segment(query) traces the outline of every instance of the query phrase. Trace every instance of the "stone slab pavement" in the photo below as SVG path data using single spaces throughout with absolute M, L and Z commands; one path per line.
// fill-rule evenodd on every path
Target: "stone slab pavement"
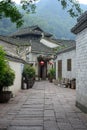
M 0 104 L 0 130 L 87 130 L 87 114 L 85 114 L 82 112 L 76 107 L 75 106 L 76 95 L 76 91 L 72 89 L 60 87 L 57 86 L 52 83 L 50 83 L 47 81 L 42 81 L 38 82 L 35 82 L 35 83 L 32 89 L 26 90 L 22 90 L 17 93 L 16 97 L 11 99 L 9 102 L 9 103 L 4 104 Z

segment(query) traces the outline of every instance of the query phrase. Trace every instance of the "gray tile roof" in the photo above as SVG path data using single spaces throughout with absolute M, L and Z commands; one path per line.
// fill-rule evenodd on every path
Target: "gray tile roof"
M 21 59 L 19 55 L 17 54 L 16 49 L 15 47 L 20 46 L 27 46 L 28 45 L 29 47 L 29 44 L 26 40 L 26 42 L 20 39 L 15 39 L 10 37 L 4 36 L 0 36 L 0 40 L 5 42 L 9 44 L 10 44 L 11 48 L 5 46 L 4 50 L 6 51 L 6 56 L 9 60 L 19 62 L 24 63 L 26 62 L 22 59 Z M 16 45 L 14 47 L 11 45 Z M 27 44 L 26 45 L 26 43 L 27 43 Z
M 76 48 L 76 44 L 75 40 L 70 40 L 56 39 L 51 39 L 54 40 L 56 44 L 61 45 L 57 47 L 57 50 L 56 55 L 57 55 L 61 53 L 65 53 L 64 52 L 70 51 Z
M 32 41 L 31 46 L 32 52 L 44 53 L 47 54 L 53 54 L 53 49 L 52 49 L 49 47 L 48 47 L 40 42 L 39 40 L 35 41 Z
M 77 34 L 86 28 L 87 28 L 87 11 L 85 11 L 77 20 L 77 24 L 71 29 L 71 33 L 72 32 L 75 34 Z
M 58 45 L 60 45 L 56 48 L 55 52 L 56 50 L 56 54 L 59 54 L 64 52 L 69 51 L 76 48 L 76 44 L 75 40 L 70 40 L 56 39 L 46 38 L 47 40 Z
M 30 43 L 29 41 L 16 38 L 14 38 L 6 36 L 0 36 L 0 40 L 2 40 L 11 44 L 16 45 L 27 46 L 28 45 L 29 47 Z
M 15 36 L 26 35 L 31 34 L 36 35 L 40 35 L 41 37 L 43 32 L 46 37 L 51 37 L 52 35 L 52 34 L 45 32 L 37 25 L 34 26 L 26 27 L 19 30 L 11 35 L 11 36 Z
M 11 61 L 19 62 L 24 64 L 27 63 L 27 62 L 20 58 L 21 57 L 14 56 L 7 54 L 6 53 L 6 58 Z
M 62 46 L 69 47 L 76 45 L 76 44 L 75 40 L 70 40 L 58 39 L 53 39 L 56 43 L 57 44 Z
M 74 44 L 74 46 L 66 47 L 68 48 L 63 48 L 56 53 L 56 55 L 58 55 L 62 53 L 68 52 L 73 50 L 77 48 L 76 47 Z
M 45 37 L 42 39 L 44 39 L 52 43 L 59 45 L 61 45 L 59 42 L 58 43 L 56 39 L 54 39 Z
M 47 39 L 49 41 L 58 45 L 61 45 L 59 46 L 60 50 L 59 48 L 58 52 L 61 51 L 61 52 L 65 50 L 65 49 L 68 50 L 70 48 L 76 47 L 76 42 L 73 40 L 64 40 L 58 39 L 44 38 Z M 36 51 L 40 53 L 42 52 L 51 53 L 56 53 L 53 51 L 57 51 L 53 49 L 49 47 L 48 47 L 42 43 L 38 40 L 36 41 L 32 41 L 32 48 L 31 46 L 32 50 L 32 51 Z M 58 50 L 58 47 L 57 48 Z

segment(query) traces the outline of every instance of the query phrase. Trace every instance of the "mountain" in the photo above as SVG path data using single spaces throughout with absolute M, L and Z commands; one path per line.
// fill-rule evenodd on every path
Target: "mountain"
M 64 39 L 74 39 L 75 37 L 70 31 L 70 29 L 74 26 L 76 22 L 76 18 L 71 18 L 67 12 L 66 10 L 63 10 L 59 2 L 57 1 L 59 0 L 52 0 L 50 3 L 50 0 L 40 0 L 36 5 L 36 13 L 32 14 L 27 14 L 23 12 L 25 11 L 22 11 L 22 13 L 24 13 L 24 21 L 25 21 L 23 27 L 22 25 L 22 29 L 24 27 L 35 25 L 41 26 L 40 27 L 45 31 L 51 33 L 55 36 L 53 37 Z M 5 19 L 4 17 L 4 19 L 0 21 L 0 34 L 6 34 L 4 35 L 12 33 L 17 30 L 15 24 L 12 24 L 9 19 Z M 81 5 L 82 9 L 86 10 L 86 5 Z

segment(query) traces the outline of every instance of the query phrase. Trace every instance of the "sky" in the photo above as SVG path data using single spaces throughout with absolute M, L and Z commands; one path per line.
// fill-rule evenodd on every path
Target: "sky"
M 87 0 L 78 0 L 79 2 L 79 3 L 83 4 L 87 4 Z M 20 0 L 12 0 L 15 1 L 18 5 L 20 2 Z
M 79 3 L 83 4 L 87 4 L 87 0 L 78 0 L 79 2 Z

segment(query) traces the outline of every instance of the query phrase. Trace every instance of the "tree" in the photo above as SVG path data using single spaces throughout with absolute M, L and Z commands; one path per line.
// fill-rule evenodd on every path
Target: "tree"
M 8 64 L 7 59 L 5 57 L 6 54 L 2 47 L 0 45 L 0 92 L 2 92 L 4 87 L 8 87 L 12 85 L 14 81 L 15 77 L 15 73 L 14 72 L 10 67 Z
M 23 20 L 23 14 L 21 14 L 21 13 L 17 7 L 15 2 L 12 2 L 12 0 L 1 0 L 0 3 L 0 18 L 2 19 L 4 17 L 9 17 L 14 24 L 15 22 L 17 27 L 18 27 L 22 26 L 24 21 Z M 81 14 L 81 9 L 79 3 L 75 0 L 58 0 L 58 2 L 60 2 L 62 7 L 64 8 L 62 9 L 67 9 L 67 12 L 72 16 L 70 17 L 75 17 Z M 24 9 L 28 14 L 29 12 L 34 13 L 35 11 L 36 6 L 35 2 L 39 1 L 37 0 L 21 0 L 20 4 L 23 10 Z
M 63 8 L 63 9 L 67 9 L 67 11 L 70 15 L 71 17 L 75 17 L 81 15 L 82 11 L 80 7 L 80 5 L 77 0 L 67 0 L 69 1 L 65 0 L 57 0 L 62 3 L 61 4 Z
M 4 71 L 7 64 L 6 58 L 5 57 L 5 53 L 2 47 L 0 45 L 0 78 L 1 80 L 1 76 L 2 76 Z

